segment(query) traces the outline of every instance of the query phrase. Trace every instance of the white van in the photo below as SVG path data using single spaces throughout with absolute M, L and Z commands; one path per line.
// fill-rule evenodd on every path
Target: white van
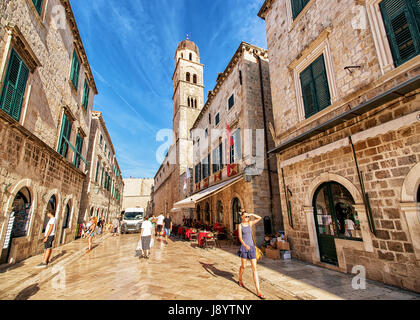
M 127 208 L 125 211 L 122 221 L 121 226 L 121 232 L 122 234 L 130 232 L 140 232 L 142 223 L 144 220 L 144 209 L 142 208 Z

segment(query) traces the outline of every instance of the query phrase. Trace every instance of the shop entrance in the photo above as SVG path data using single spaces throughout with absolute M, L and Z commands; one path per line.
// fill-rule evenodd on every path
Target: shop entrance
M 26 188 L 22 188 L 17 194 L 13 202 L 12 207 L 12 212 L 10 215 L 9 221 L 7 226 L 5 239 L 1 253 L 0 264 L 8 263 L 11 250 L 12 246 L 13 239 L 15 238 L 26 237 L 28 230 L 30 217 L 31 203 L 31 196 L 29 190 Z
M 234 198 L 232 203 L 232 207 L 233 225 L 233 230 L 236 230 L 238 225 L 242 222 L 240 215 L 241 206 L 240 202 L 238 198 Z
M 67 229 L 71 226 L 69 226 L 70 210 L 70 206 L 69 203 L 68 203 L 65 208 L 63 220 L 61 235 L 60 244 L 64 244 L 65 240 L 66 230 Z
M 341 185 L 335 182 L 328 182 L 320 186 L 316 191 L 313 202 L 316 228 L 321 261 L 329 264 L 338 265 L 337 250 L 336 252 L 335 239 L 338 238 L 356 241 L 362 241 L 362 239 L 359 219 L 357 213 L 354 208 L 355 202 L 349 191 Z

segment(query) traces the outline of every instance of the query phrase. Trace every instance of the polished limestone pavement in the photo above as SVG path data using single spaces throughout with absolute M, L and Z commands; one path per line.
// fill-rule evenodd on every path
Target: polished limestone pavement
M 52 264 L 46 269 L 35 269 L 42 256 L 33 257 L 11 267 L 0 267 L 0 299 L 35 300 L 212 300 L 257 300 L 250 266 L 245 270 L 244 279 L 245 288 L 239 287 L 237 283 L 240 260 L 235 254 L 237 248 L 224 244 L 221 249 L 201 249 L 175 238 L 167 245 L 157 240 L 149 260 L 135 258 L 135 250 L 139 236 L 137 234 L 112 237 L 108 234 L 101 237 L 95 237 L 95 247 L 90 253 L 86 252 L 86 240 L 77 240 L 54 251 Z M 352 285 L 352 276 L 329 270 L 298 261 L 281 261 L 264 258 L 258 265 L 262 290 L 267 299 L 280 300 L 327 300 L 356 299 L 400 299 L 405 300 L 420 299 L 420 295 L 367 280 L 366 290 L 353 290 Z

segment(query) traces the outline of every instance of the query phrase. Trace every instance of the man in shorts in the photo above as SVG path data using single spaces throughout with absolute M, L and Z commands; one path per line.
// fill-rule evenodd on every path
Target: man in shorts
M 56 225 L 55 212 L 51 211 L 47 211 L 47 215 L 49 219 L 48 223 L 46 227 L 45 236 L 43 241 L 45 250 L 43 262 L 36 266 L 38 268 L 42 268 L 47 267 L 48 264 L 52 253 L 53 242 L 55 238 Z
M 172 228 L 172 221 L 170 216 L 168 212 L 164 221 L 165 239 L 166 246 L 168 243 L 168 238 L 171 234 Z
M 161 239 L 162 235 L 163 227 L 165 216 L 161 213 L 157 218 L 157 223 L 156 221 L 157 227 L 157 232 L 159 236 L 159 239 Z
M 119 232 L 120 222 L 118 218 L 116 217 L 115 217 L 112 222 L 112 230 L 113 236 L 119 236 Z

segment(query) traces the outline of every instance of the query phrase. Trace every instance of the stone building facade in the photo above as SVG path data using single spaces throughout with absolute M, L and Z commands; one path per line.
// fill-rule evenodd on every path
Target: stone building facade
M 147 212 L 148 205 L 151 199 L 152 187 L 153 187 L 154 179 L 142 179 L 128 178 L 124 180 L 124 184 L 123 199 L 122 210 L 124 211 L 128 208 L 137 208 L 135 207 L 143 208 Z M 149 207 L 149 213 L 151 211 Z
M 183 199 L 192 192 L 191 186 L 184 188 L 184 180 L 188 168 L 193 168 L 192 152 L 193 144 L 190 135 L 190 131 L 204 103 L 203 66 L 200 62 L 200 57 L 199 50 L 195 43 L 187 39 L 179 43 L 175 56 L 175 70 L 173 76 L 173 136 L 172 143 L 162 164 L 154 178 L 154 213 L 157 214 L 171 212 L 174 222 L 181 222 L 184 215 L 190 216 L 192 210 L 174 210 L 173 204 Z
M 1 206 L 0 223 L 1 263 L 15 263 L 43 251 L 44 230 L 47 222 L 46 214 L 47 208 L 56 212 L 57 226 L 54 247 L 74 240 L 85 173 L 87 171 L 86 160 L 93 102 L 97 90 L 79 32 L 68 0 L 33 1 L 29 0 L 7 0 L 0 3 L 0 170 L 0 208 Z
M 277 155 L 280 191 L 285 228 L 292 246 L 293 257 L 350 274 L 355 266 L 364 266 L 368 278 L 410 290 L 420 292 L 420 76 L 420 26 L 417 18 L 420 14 L 420 3 L 416 1 L 372 0 L 360 1 L 346 0 L 340 1 L 318 0 L 303 1 L 287 0 L 266 0 L 258 15 L 265 20 L 269 53 L 276 147 L 269 153 Z
M 108 221 L 115 217 L 119 217 L 122 210 L 124 183 L 118 163 L 112 141 L 101 112 L 93 111 L 89 139 L 89 148 L 87 158 L 89 165 L 89 169 L 85 180 L 79 218 L 79 223 L 83 223 L 83 220 L 87 220 L 93 216 L 103 218 Z
M 257 241 L 261 243 L 266 235 L 282 230 L 282 221 L 276 162 L 275 158 L 267 160 L 265 156 L 268 149 L 272 149 L 275 145 L 269 129 L 273 122 L 268 57 L 267 50 L 242 42 L 224 72 L 218 75 L 216 87 L 210 92 L 206 103 L 192 127 L 191 134 L 194 141 L 193 155 L 194 165 L 194 191 L 193 195 L 175 205 L 175 207 L 193 207 L 195 219 L 212 224 L 216 222 L 223 224 L 232 232 L 237 229 L 240 219 L 239 212 L 241 208 L 261 216 L 265 222 L 257 225 L 256 232 Z M 234 146 L 228 147 L 227 124 L 233 138 Z

